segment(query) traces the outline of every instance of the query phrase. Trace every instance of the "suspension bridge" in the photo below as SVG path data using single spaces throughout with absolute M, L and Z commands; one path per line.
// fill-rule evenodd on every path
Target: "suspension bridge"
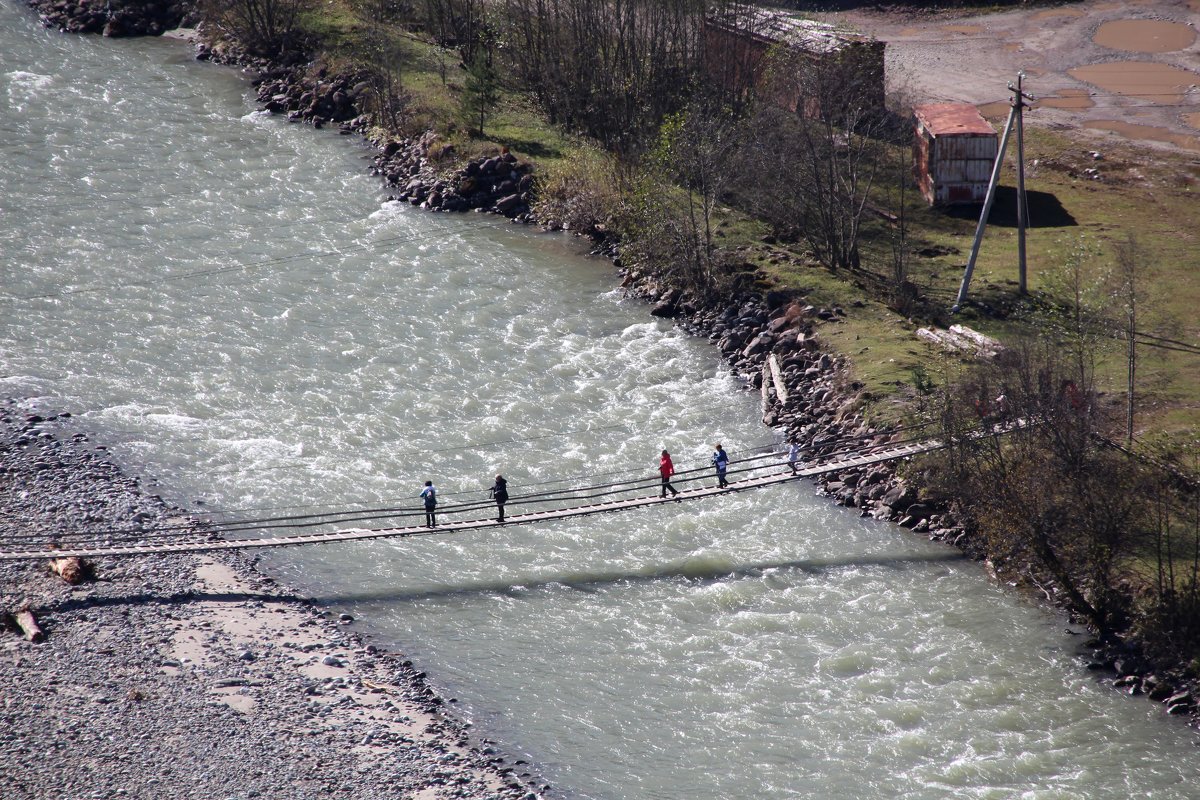
M 816 477 L 824 474 L 865 467 L 943 449 L 948 444 L 937 437 L 877 444 L 856 440 L 830 448 L 818 459 L 798 462 L 795 472 L 786 461 L 786 454 L 773 445 L 768 452 L 729 462 L 727 487 L 715 485 L 711 466 L 677 472 L 672 482 L 681 487 L 675 496 L 660 497 L 661 482 L 657 475 L 616 482 L 511 496 L 506 508 L 519 510 L 498 521 L 495 504 L 487 500 L 439 505 L 437 527 L 426 527 L 424 506 L 367 509 L 219 522 L 189 516 L 167 518 L 149 527 L 138 525 L 120 528 L 41 532 L 33 531 L 7 536 L 0 540 L 0 561 L 29 560 L 75 557 L 121 557 L 305 545 L 389 538 L 431 536 L 643 509 L 662 504 L 692 501 Z M 978 436 L 1003 434 L 1020 424 L 1011 424 L 978 431 Z M 375 527 L 345 527 L 350 522 L 368 523 L 384 521 L 392 524 Z M 317 528 L 315 532 L 296 532 Z

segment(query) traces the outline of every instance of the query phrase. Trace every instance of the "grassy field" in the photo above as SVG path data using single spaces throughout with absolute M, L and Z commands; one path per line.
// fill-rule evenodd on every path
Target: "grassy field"
M 1034 307 L 1055 296 L 1056 276 L 1075 251 L 1084 253 L 1080 266 L 1095 302 L 1103 304 L 1116 261 L 1116 247 L 1133 234 L 1148 299 L 1139 310 L 1139 330 L 1193 343 L 1200 334 L 1200 283 L 1194 277 L 1200 269 L 1197 235 L 1200 225 L 1200 155 L 1153 150 L 1144 144 L 1111 142 L 1102 146 L 1070 130 L 1052 130 L 1026 125 L 1026 184 L 1031 226 L 1027 233 L 1027 279 L 1030 299 L 1018 295 L 1015 148 L 1012 144 L 971 284 L 969 302 L 957 315 L 950 315 L 971 248 L 979 207 L 948 211 L 927 208 L 920 202 L 910 218 L 913 257 L 909 274 L 926 301 L 918 317 L 904 320 L 849 280 L 840 280 L 793 252 L 780 259 L 777 247 L 757 246 L 760 265 L 778 285 L 811 288 L 814 302 L 842 305 L 848 312 L 847 320 L 827 327 L 826 340 L 853 360 L 855 377 L 880 399 L 910 391 L 914 369 L 922 368 L 933 378 L 954 368 L 948 357 L 916 338 L 915 329 L 930 322 L 963 324 L 1002 340 L 1039 332 Z M 1182 437 L 1200 425 L 1200 356 L 1143 346 L 1139 348 L 1137 428 L 1140 437 L 1159 432 Z M 1115 341 L 1099 351 L 1098 378 L 1102 389 L 1124 402 L 1127 364 L 1122 344 Z M 867 244 L 865 269 L 886 274 L 886 242 Z M 1119 301 L 1110 297 L 1107 302 L 1115 314 Z

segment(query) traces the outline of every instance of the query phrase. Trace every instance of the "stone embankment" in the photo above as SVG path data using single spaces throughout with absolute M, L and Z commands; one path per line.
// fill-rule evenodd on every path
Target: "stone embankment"
M 331 75 L 324 67 L 313 70 L 302 67 L 266 67 L 253 82 L 258 100 L 267 112 L 286 115 L 289 121 L 306 122 L 320 128 L 335 123 L 342 134 L 365 133 L 371 118 L 364 110 L 373 90 L 365 75 L 339 73 Z M 197 56 L 203 58 L 215 55 L 202 44 Z
M 59 797 L 214 798 L 410 797 L 509 800 L 536 798 L 547 789 L 517 762 L 508 765 L 487 740 L 475 741 L 470 731 L 409 660 L 360 640 L 348 614 L 335 615 L 286 593 L 242 554 L 219 558 L 185 555 L 97 560 L 93 580 L 71 586 L 50 572 L 44 563 L 0 562 L 0 744 L 0 796 L 7 800 Z M 0 404 L 0 537 L 15 537 L 33 529 L 65 536 L 86 526 L 155 536 L 188 517 L 121 470 L 100 446 L 94 446 L 70 419 L 9 401 Z M 46 638 L 37 643 L 25 639 L 13 619 L 27 609 Z
M 500 214 L 519 222 L 534 222 L 529 206 L 534 188 L 533 164 L 520 160 L 506 150 L 456 164 L 451 170 L 439 172 L 436 165 L 454 157 L 452 146 L 438 144 L 438 138 L 433 133 L 403 141 L 392 141 L 384 145 L 375 163 L 375 171 L 391 185 L 401 189 L 395 198 L 433 211 L 485 211 Z
M 162 0 L 158 2 L 143 0 L 28 0 L 30 5 L 38 14 L 44 25 L 67 32 L 78 33 L 98 33 L 111 37 L 157 35 L 193 22 L 195 17 L 194 4 L 188 0 Z
M 451 212 L 488 211 L 522 222 L 533 221 L 529 206 L 534 188 L 533 163 L 519 159 L 506 150 L 466 160 L 459 158 L 454 148 L 431 131 L 416 137 L 372 142 L 377 148 L 373 171 L 398 191 L 393 198 L 430 210 Z M 371 123 L 370 105 L 376 91 L 364 75 L 329 74 L 325 69 L 274 68 L 266 70 L 255 82 L 259 101 L 268 112 L 285 115 L 291 121 L 312 123 L 316 128 L 335 123 L 342 134 L 367 133 Z

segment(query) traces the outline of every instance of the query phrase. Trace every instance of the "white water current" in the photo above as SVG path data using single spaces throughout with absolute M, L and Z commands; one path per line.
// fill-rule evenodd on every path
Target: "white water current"
M 432 478 L 447 500 L 479 498 L 499 470 L 514 492 L 560 478 L 656 469 L 658 450 L 668 447 L 680 468 L 701 465 L 715 440 L 736 456 L 772 439 L 757 419 L 757 403 L 723 370 L 714 348 L 648 316 L 645 305 L 620 298 L 611 264 L 582 256 L 577 240 L 519 228 L 487 215 L 438 215 L 387 202 L 360 143 L 254 112 L 246 81 L 233 70 L 196 63 L 181 43 L 68 36 L 44 30 L 15 0 L 0 2 L 0 392 L 66 411 L 132 471 L 156 477 L 166 497 L 191 507 L 259 516 L 415 502 L 422 483 Z M 568 797 L 602 800 L 764 798 L 1196 798 L 1200 766 L 1196 734 L 1146 700 L 1125 698 L 1087 670 L 1064 620 L 1024 601 L 948 549 L 815 497 L 811 485 L 792 485 L 631 513 L 441 537 L 280 550 L 266 566 L 335 609 L 350 611 L 376 643 L 407 652 L 477 728 Z

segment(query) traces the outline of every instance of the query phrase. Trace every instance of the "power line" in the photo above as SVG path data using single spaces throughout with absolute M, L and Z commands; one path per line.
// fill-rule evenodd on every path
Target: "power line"
M 1200 351 L 1200 346 L 1168 338 L 1155 335 L 1140 331 L 1135 331 L 1135 335 L 1141 337 L 1179 346 L 1194 349 Z

